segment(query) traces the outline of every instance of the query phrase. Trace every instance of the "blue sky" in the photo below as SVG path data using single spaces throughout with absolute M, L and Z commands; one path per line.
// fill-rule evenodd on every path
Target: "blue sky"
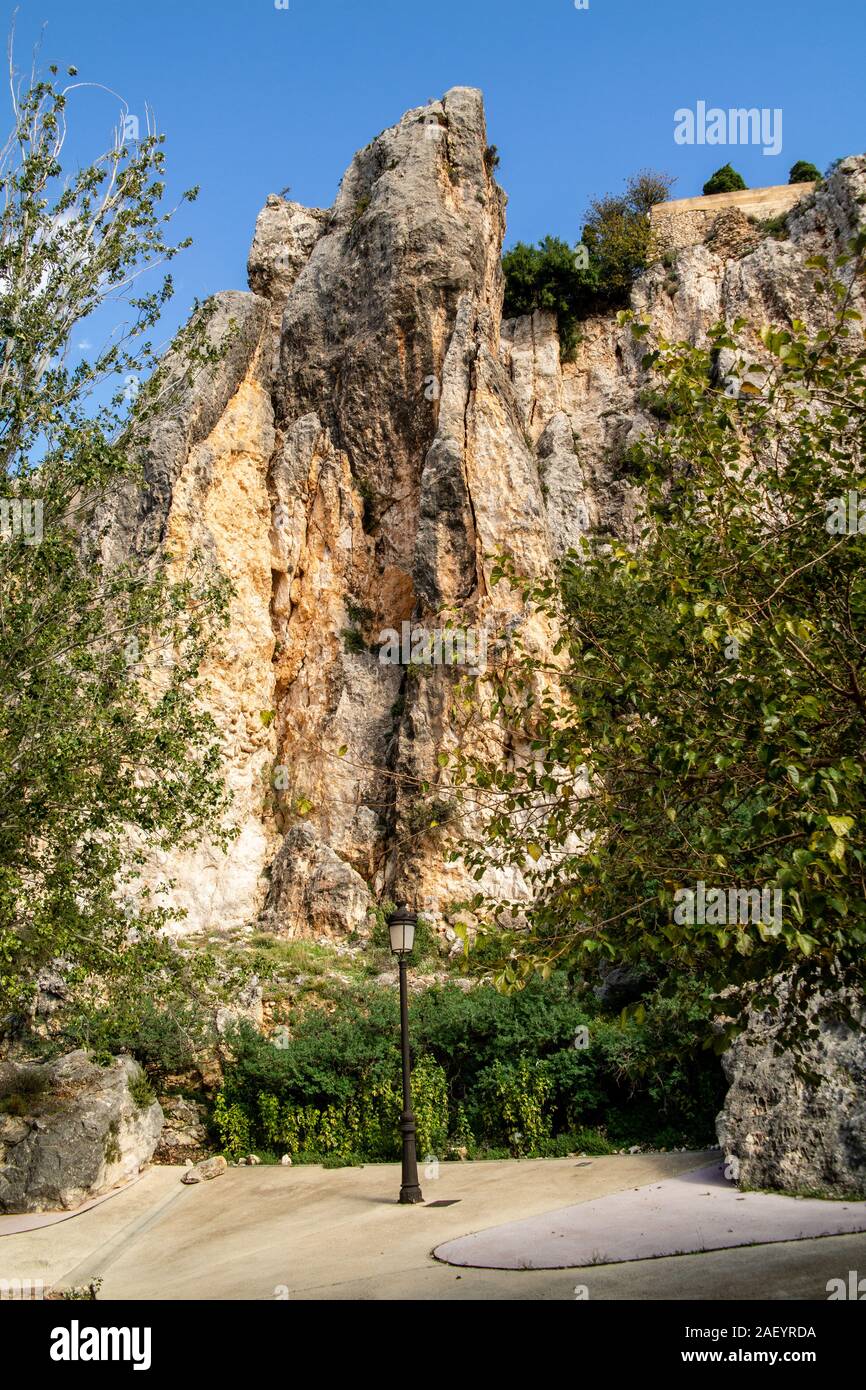
M 174 264 L 180 319 L 193 298 L 245 285 L 245 262 L 257 212 L 268 193 L 289 186 L 298 201 L 328 207 L 352 153 L 413 107 L 457 84 L 478 86 L 485 92 L 490 138 L 502 153 L 499 178 L 509 195 L 508 244 L 553 233 L 576 243 L 589 197 L 621 190 L 627 174 L 647 165 L 677 176 L 673 197 L 694 196 L 714 168 L 730 159 L 752 187 L 786 181 L 791 163 L 803 157 L 824 168 L 833 158 L 866 149 L 866 4 L 861 0 L 590 0 L 589 9 L 577 11 L 573 0 L 289 0 L 289 9 L 277 9 L 273 0 L 20 0 L 15 57 L 24 68 L 44 20 L 43 60 L 77 64 L 81 77 L 105 83 L 123 96 L 134 113 L 149 103 L 165 133 L 172 188 L 200 183 L 200 200 L 182 218 L 196 245 Z M 769 158 L 757 147 L 681 146 L 673 141 L 675 110 L 704 100 L 708 106 L 783 109 L 783 151 Z M 95 154 L 116 115 L 116 102 L 88 90 L 75 99 L 72 150 Z

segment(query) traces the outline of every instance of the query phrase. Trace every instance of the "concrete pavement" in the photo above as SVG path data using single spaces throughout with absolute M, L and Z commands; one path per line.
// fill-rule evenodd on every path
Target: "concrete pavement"
M 710 1154 L 652 1154 L 601 1158 L 441 1164 L 438 1180 L 422 1177 L 426 1205 L 401 1208 L 396 1201 L 401 1176 L 397 1164 L 327 1171 L 317 1167 L 232 1169 L 214 1182 L 184 1188 L 179 1168 L 153 1168 L 136 1185 L 102 1205 L 58 1225 L 0 1239 L 0 1279 L 43 1279 L 48 1286 L 73 1287 L 101 1277 L 100 1298 L 127 1300 L 383 1300 L 403 1298 L 430 1300 L 826 1298 L 826 1281 L 866 1267 L 866 1235 L 850 1235 L 628 1263 L 549 1271 L 456 1269 L 433 1259 L 432 1248 L 459 1236 L 669 1178 L 708 1163 Z
M 516 1270 L 567 1268 L 637 1261 L 668 1256 L 834 1235 L 866 1232 L 866 1202 L 808 1199 L 761 1192 L 742 1192 L 725 1177 L 720 1159 L 706 1166 L 671 1178 L 573 1204 L 556 1211 L 503 1224 L 441 1244 L 433 1251 L 436 1258 L 453 1265 Z

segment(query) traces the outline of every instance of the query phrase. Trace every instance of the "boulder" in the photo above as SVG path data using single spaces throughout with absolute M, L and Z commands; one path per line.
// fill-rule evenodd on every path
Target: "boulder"
M 149 1096 L 141 1067 L 131 1057 L 117 1057 L 109 1068 L 95 1065 L 84 1051 L 76 1051 L 48 1064 L 9 1061 L 0 1065 L 0 1213 L 25 1213 L 72 1209 L 135 1177 L 153 1156 L 163 1125 L 163 1112 L 157 1101 Z
M 204 1181 L 211 1181 L 227 1172 L 228 1165 L 226 1159 L 220 1155 L 206 1160 L 188 1169 L 184 1174 L 181 1180 L 183 1184 L 194 1185 Z
M 292 935 L 296 923 L 305 922 L 308 932 L 328 938 L 364 933 L 373 900 L 368 888 L 361 876 L 331 848 L 319 839 L 310 825 L 304 822 L 287 833 L 273 866 L 269 897 L 261 923 L 264 929 L 280 934 L 287 932 Z
M 768 1010 L 751 1015 L 748 1025 L 722 1059 L 730 1088 L 716 1123 L 718 1138 L 731 1171 L 742 1187 L 841 1198 L 866 1198 L 866 1009 L 862 1000 L 848 1000 L 859 1029 L 831 1015 L 821 1001 L 813 1001 L 797 1028 L 798 1036 L 806 1039 L 799 1060 L 788 1050 L 775 1051 L 780 1028 L 779 1015 Z M 815 1038 L 806 1037 L 809 1024 L 818 1029 Z
M 599 982 L 594 991 L 596 997 L 601 1004 L 609 1008 L 621 1008 L 640 999 L 648 987 L 647 972 L 637 967 L 604 963 L 599 968 Z

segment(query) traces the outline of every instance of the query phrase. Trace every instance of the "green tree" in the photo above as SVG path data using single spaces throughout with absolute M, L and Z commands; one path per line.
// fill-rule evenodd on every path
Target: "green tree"
M 741 175 L 728 163 L 718 169 L 703 186 L 703 195 L 708 195 L 744 190 L 748 187 Z
M 226 800 L 220 776 L 216 729 L 196 708 L 196 676 L 226 607 L 225 582 L 195 561 L 170 573 L 168 557 L 142 556 L 110 567 L 103 558 L 101 517 L 110 517 L 121 483 L 136 479 L 148 433 L 195 371 L 208 371 L 219 350 L 208 346 L 205 313 L 177 338 L 170 371 L 158 368 L 147 337 L 172 291 L 169 275 L 151 293 L 133 293 L 142 274 L 177 255 L 165 237 L 172 212 L 163 210 L 164 137 L 148 130 L 139 134 L 125 110 L 111 147 L 90 164 L 65 173 L 62 160 L 70 102 L 78 84 L 63 84 L 52 65 L 49 78 L 13 86 L 14 125 L 0 157 L 0 466 L 3 478 L 0 580 L 0 1014 L 24 1007 L 40 966 L 61 957 L 72 979 L 118 976 L 135 962 L 159 973 L 168 953 L 156 933 L 167 917 L 135 889 L 135 876 L 149 847 L 178 845 L 208 826 L 217 828 Z M 71 334 L 95 323 L 107 346 L 72 360 Z M 108 312 L 120 320 L 105 329 Z
M 629 464 L 647 503 L 639 545 L 600 539 L 566 562 L 560 582 L 524 587 L 524 596 L 560 623 L 559 670 L 525 654 L 498 669 L 495 697 L 505 727 L 531 740 L 532 761 L 465 761 L 459 771 L 492 806 L 485 845 L 466 845 L 465 857 L 478 876 L 492 862 L 523 867 L 536 895 L 533 907 L 473 902 L 499 927 L 500 982 L 512 987 L 560 962 L 583 970 L 604 959 L 652 966 L 680 985 L 689 981 L 725 994 L 724 1012 L 737 1023 L 754 1001 L 779 1001 L 776 980 L 789 981 L 789 1019 L 806 996 L 826 988 L 838 1002 L 847 983 L 862 991 L 866 969 L 866 608 L 866 505 L 859 503 L 866 457 L 866 343 L 854 296 L 863 290 L 866 235 L 831 266 L 821 256 L 808 263 L 815 276 L 810 332 L 801 320 L 757 333 L 742 321 L 713 328 L 708 349 L 662 341 L 649 345 L 644 361 L 668 407 L 665 418 L 632 449 Z M 700 882 L 720 892 L 727 912 L 691 922 L 680 910 Z M 780 913 L 747 911 L 738 894 L 758 889 L 781 893 Z
M 794 184 L 806 182 L 822 182 L 822 176 L 819 170 L 812 162 L 799 160 L 792 166 L 789 176 L 789 184 Z
M 540 308 L 556 314 L 563 358 L 567 360 L 572 356 L 577 339 L 577 323 L 591 306 L 595 277 L 592 270 L 581 268 L 577 252 L 561 239 L 548 236 L 536 247 L 519 242 L 503 256 L 503 268 L 506 286 L 504 312 L 507 318 L 533 313 Z
M 624 195 L 606 195 L 592 202 L 588 211 L 583 232 L 583 242 L 588 248 L 599 300 L 607 305 L 626 302 L 632 285 L 654 257 L 655 251 L 650 214 L 652 207 L 668 198 L 675 179 L 665 174 L 645 169 L 628 178 Z
M 577 342 L 579 321 L 611 304 L 625 303 L 634 280 L 646 268 L 655 253 L 650 218 L 651 207 L 667 198 L 674 179 L 652 171 L 643 171 L 629 178 L 625 195 L 609 195 L 594 201 L 587 213 L 582 242 L 574 249 L 558 238 L 547 236 L 537 247 L 518 242 L 503 258 L 505 281 L 504 316 L 513 317 L 544 309 L 556 313 L 563 358 L 572 359 Z

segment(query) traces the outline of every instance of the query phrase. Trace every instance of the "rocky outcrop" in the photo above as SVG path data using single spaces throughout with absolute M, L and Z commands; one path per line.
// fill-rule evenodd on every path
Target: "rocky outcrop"
M 676 250 L 708 240 L 721 217 L 732 212 L 744 221 L 757 222 L 780 218 L 813 192 L 816 186 L 813 182 L 806 182 L 714 194 L 660 203 L 652 209 L 653 230 L 660 244 Z
M 195 1162 L 205 1156 L 208 1146 L 205 1106 L 182 1096 L 172 1096 L 160 1100 L 164 1116 L 164 1125 L 153 1157 L 155 1162 L 165 1164 L 175 1164 L 191 1160 Z
M 414 682 L 404 667 L 379 661 L 380 634 L 408 622 L 435 632 L 457 619 L 470 629 L 521 614 L 519 602 L 489 585 L 494 553 L 510 547 L 526 571 L 545 574 L 552 556 L 538 467 L 499 348 L 505 198 L 492 176 L 481 95 L 459 88 L 410 113 L 356 156 L 328 213 L 270 197 L 259 217 L 249 263 L 250 295 L 219 296 L 209 332 L 233 345 L 202 400 L 194 383 L 170 426 L 149 443 L 144 494 L 128 501 L 118 527 L 125 545 L 140 548 L 159 535 L 179 565 L 196 550 L 229 575 L 235 588 L 229 637 L 208 671 L 208 704 L 221 730 L 237 835 L 226 856 L 205 841 L 193 853 L 153 856 L 150 882 L 175 880 L 167 899 L 184 912 L 186 929 L 241 926 L 258 919 L 275 931 L 336 933 L 363 929 L 369 905 L 385 892 L 397 897 L 411 881 L 413 900 L 433 914 L 469 887 L 459 867 L 444 864 L 443 831 L 428 836 L 429 808 L 448 802 L 447 772 L 438 765 L 460 668 L 434 668 Z
M 647 349 L 613 313 L 596 316 L 584 322 L 573 362 L 560 364 L 555 317 L 542 311 L 530 317 L 506 321 L 502 327 L 502 357 L 538 460 L 549 531 L 556 554 L 573 545 L 587 528 L 629 538 L 633 534 L 639 501 L 623 463 L 630 444 L 656 424 L 649 380 L 641 362 Z M 633 288 L 631 308 L 650 325 L 651 337 L 707 345 L 709 328 L 718 320 L 781 324 L 807 315 L 814 276 L 805 263 L 818 253 L 833 257 L 846 249 L 848 240 L 865 224 L 866 157 L 847 158 L 813 195 L 805 188 L 789 215 L 785 240 L 762 234 L 734 206 L 713 214 L 701 236 L 644 273 Z M 724 375 L 729 363 L 722 360 L 718 370 Z
M 743 1187 L 838 1197 L 866 1197 L 866 1009 L 861 1002 L 852 1008 L 859 1027 L 833 1017 L 815 1004 L 797 1032 L 805 1045 L 799 1057 L 778 1044 L 779 1022 L 768 1010 L 750 1017 L 749 1025 L 722 1059 L 730 1087 L 717 1122 L 718 1138 L 733 1175 Z
M 148 1092 L 140 1066 L 129 1057 L 118 1057 L 108 1069 L 93 1064 L 84 1051 L 77 1051 L 48 1064 L 10 1062 L 0 1064 L 0 1212 L 17 1213 L 72 1209 L 136 1176 L 153 1155 L 163 1124 L 163 1112 L 154 1097 Z
M 631 442 L 654 423 L 640 346 L 613 313 L 586 321 L 574 362 L 562 364 L 555 319 L 545 312 L 502 324 L 504 195 L 493 177 L 481 93 L 461 87 L 408 114 L 354 157 L 331 210 L 311 209 L 271 196 L 258 218 L 248 267 L 251 292 L 217 296 L 207 332 L 228 347 L 212 380 L 195 380 L 147 446 L 145 491 L 126 498 L 110 542 L 118 549 L 165 543 L 178 565 L 197 550 L 233 580 L 230 632 L 208 670 L 208 703 L 220 730 L 237 834 L 226 854 L 205 841 L 191 853 L 154 856 L 150 881 L 175 880 L 167 900 L 186 913 L 184 928 L 222 929 L 254 924 L 289 935 L 362 933 L 373 902 L 405 895 L 444 929 L 456 901 L 478 887 L 446 853 L 456 833 L 453 790 L 443 758 L 458 740 L 452 724 L 461 665 L 408 669 L 379 660 L 383 631 L 520 628 L 524 643 L 546 651 L 551 639 L 507 586 L 490 584 L 494 556 L 505 551 L 527 577 L 544 577 L 588 529 L 631 536 L 640 506 L 622 460 Z M 701 341 L 720 316 L 773 322 L 803 311 L 810 255 L 837 251 L 862 219 L 866 161 L 853 158 L 791 211 L 786 241 L 760 235 L 735 207 L 715 218 L 710 238 L 651 268 L 634 287 L 633 306 L 665 338 Z M 481 886 L 512 898 L 525 890 L 519 867 L 489 875 Z M 483 747 L 502 747 L 497 721 L 481 717 L 471 733 Z
M 283 923 L 306 923 L 310 933 L 318 937 L 339 937 L 348 934 L 363 936 L 369 934 L 369 917 L 375 903 L 363 878 L 328 845 L 317 838 L 313 826 L 304 823 L 289 831 L 273 864 L 267 907 L 261 918 L 261 925 L 279 935 Z

